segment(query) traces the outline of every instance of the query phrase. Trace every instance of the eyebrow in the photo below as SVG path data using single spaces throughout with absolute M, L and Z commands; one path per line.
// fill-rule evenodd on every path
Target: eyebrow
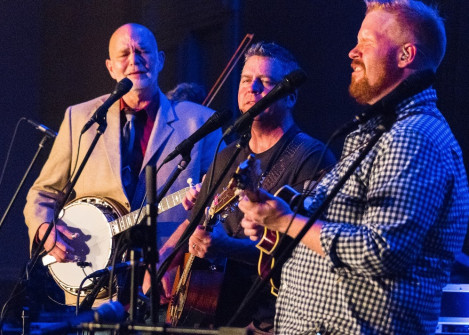
M 241 74 L 241 78 L 248 78 L 253 77 L 263 79 L 268 79 L 274 81 L 275 79 L 273 77 L 265 75 L 259 75 L 261 76 L 246 74 Z

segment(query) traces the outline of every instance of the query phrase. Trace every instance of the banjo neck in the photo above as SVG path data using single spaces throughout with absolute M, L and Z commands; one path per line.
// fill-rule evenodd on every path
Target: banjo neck
M 147 215 L 147 211 L 146 207 L 141 208 L 143 209 L 138 209 L 120 217 L 113 221 L 109 222 L 111 228 L 112 236 L 119 234 L 137 224 Z M 158 205 L 158 214 L 170 209 L 180 204 L 183 200 L 187 191 L 191 188 L 187 187 L 182 189 L 163 198 Z

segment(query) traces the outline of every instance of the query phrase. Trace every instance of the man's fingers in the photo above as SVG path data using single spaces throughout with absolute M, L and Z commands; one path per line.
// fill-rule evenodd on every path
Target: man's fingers
M 200 226 L 199 225 L 192 235 L 189 240 L 189 244 L 188 246 L 189 252 L 195 256 L 202 258 L 206 255 L 211 244 L 211 235 Z
M 263 226 L 262 226 L 251 220 L 245 217 L 241 222 L 241 226 L 242 226 L 244 230 L 244 234 L 250 238 L 251 240 L 256 241 L 260 238 L 264 229 Z
M 64 247 L 61 244 L 60 246 L 56 244 L 49 253 L 49 254 L 55 258 L 57 262 L 65 262 L 69 261 L 68 256 L 67 258 L 67 253 Z
M 72 240 L 78 237 L 80 235 L 77 233 L 73 233 L 70 231 L 69 231 L 67 227 L 62 225 L 56 225 L 56 229 L 67 238 L 67 239 Z
M 195 186 L 190 188 L 186 193 L 184 198 L 182 202 L 182 204 L 186 211 L 192 209 L 196 201 L 200 191 L 200 184 L 195 185 Z
M 255 229 L 244 229 L 244 232 L 247 237 L 248 235 L 251 240 L 255 241 L 259 240 L 259 235 L 257 230 Z

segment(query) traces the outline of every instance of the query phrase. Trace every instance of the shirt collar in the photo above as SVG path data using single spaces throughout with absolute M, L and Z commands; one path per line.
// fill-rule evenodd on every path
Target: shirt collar
M 405 99 L 396 106 L 395 111 L 398 121 L 413 115 L 422 114 L 435 114 L 437 117 L 436 107 L 437 95 L 435 90 L 431 87 L 426 89 L 406 99 Z M 381 121 L 384 118 L 380 115 L 371 119 L 364 124 L 359 126 L 360 131 L 368 131 L 376 128 Z
M 158 111 L 160 105 L 160 101 L 159 92 L 157 92 L 148 106 L 144 111 L 145 111 L 148 118 L 152 120 L 155 120 L 157 111 Z M 120 104 L 120 111 L 125 110 L 123 109 L 128 108 L 135 111 L 136 115 L 138 116 L 140 111 L 143 111 L 141 110 L 136 110 L 132 108 L 127 105 L 123 98 L 120 98 L 119 102 Z

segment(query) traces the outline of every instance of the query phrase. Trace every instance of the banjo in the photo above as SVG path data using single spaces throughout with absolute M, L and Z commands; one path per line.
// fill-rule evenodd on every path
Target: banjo
M 146 207 L 139 209 L 127 214 L 123 207 L 111 199 L 99 197 L 81 197 L 67 204 L 59 216 L 59 220 L 73 233 L 78 233 L 78 237 L 72 240 L 67 241 L 73 249 L 76 256 L 74 261 L 61 263 L 57 262 L 53 256 L 47 255 L 42 258 L 43 264 L 48 266 L 49 271 L 56 282 L 63 290 L 74 295 L 78 294 L 79 286 L 86 276 L 109 265 L 113 251 L 113 237 L 139 223 L 147 214 Z M 181 203 L 190 187 L 186 187 L 163 198 L 158 205 L 158 214 L 176 206 Z M 83 285 L 83 289 L 91 289 L 93 282 L 88 279 Z

